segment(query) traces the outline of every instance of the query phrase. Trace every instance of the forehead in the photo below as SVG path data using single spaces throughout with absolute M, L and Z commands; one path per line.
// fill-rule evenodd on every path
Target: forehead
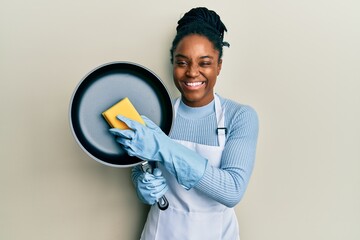
M 218 57 L 219 53 L 218 50 L 215 49 L 213 44 L 207 37 L 195 34 L 193 34 L 185 37 L 180 41 L 176 48 L 174 53 L 175 57 L 178 55 L 182 55 L 190 58 L 197 57 L 207 56 L 214 57 Z

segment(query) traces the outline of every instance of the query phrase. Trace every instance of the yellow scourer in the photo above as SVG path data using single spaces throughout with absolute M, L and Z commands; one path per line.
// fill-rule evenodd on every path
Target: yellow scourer
M 102 113 L 103 116 L 110 126 L 114 128 L 125 129 L 129 129 L 127 125 L 123 122 L 116 118 L 117 115 L 122 115 L 128 118 L 136 121 L 144 125 L 145 125 L 145 123 L 135 108 L 127 97 L 126 97 Z

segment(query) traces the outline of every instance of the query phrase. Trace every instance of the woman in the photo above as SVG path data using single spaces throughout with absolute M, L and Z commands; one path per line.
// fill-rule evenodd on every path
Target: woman
M 143 115 L 147 127 L 118 115 L 120 120 L 125 122 L 132 130 L 111 129 L 117 140 L 129 154 L 145 160 L 158 162 L 158 167 L 153 174 L 143 173 L 138 166 L 132 170 L 132 178 L 137 190 L 139 198 L 144 202 L 152 205 L 141 238 L 145 240 L 150 239 L 170 240 L 179 239 L 207 239 L 239 239 L 239 233 L 237 220 L 233 207 L 241 200 L 247 186 L 254 164 L 258 130 L 258 121 L 256 112 L 249 106 L 242 105 L 221 97 L 214 93 L 214 87 L 222 66 L 223 46 L 230 46 L 223 39 L 226 28 L 217 13 L 206 8 L 193 8 L 178 21 L 177 32 L 171 50 L 171 61 L 173 65 L 173 74 L 174 82 L 182 97 L 174 101 L 175 118 L 171 132 L 168 138 L 157 126 Z M 170 205 L 167 210 L 162 211 L 154 204 L 165 192 Z

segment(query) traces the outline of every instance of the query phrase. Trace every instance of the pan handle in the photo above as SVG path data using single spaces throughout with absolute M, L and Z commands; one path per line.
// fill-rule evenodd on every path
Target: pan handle
M 160 210 L 166 210 L 168 208 L 169 204 L 168 200 L 167 199 L 164 194 L 164 196 L 162 196 L 159 200 L 158 198 L 157 204 Z M 153 173 L 152 172 L 152 166 L 146 161 L 142 163 L 141 164 L 141 168 L 143 172 Z
M 166 195 L 163 196 L 158 200 L 157 204 L 160 210 L 166 210 L 168 208 L 169 204 L 167 198 L 164 196 Z

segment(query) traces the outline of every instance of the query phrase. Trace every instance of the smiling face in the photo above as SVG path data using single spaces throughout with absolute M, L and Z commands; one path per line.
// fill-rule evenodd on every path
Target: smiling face
M 219 61 L 219 51 L 215 49 L 212 43 L 206 37 L 199 35 L 193 34 L 185 37 L 180 41 L 175 50 L 173 55 L 173 76 L 175 85 L 181 93 L 183 102 L 190 107 L 200 107 L 206 105 L 212 101 L 214 96 L 214 90 L 213 92 L 217 77 L 220 72 L 222 63 L 221 58 Z

